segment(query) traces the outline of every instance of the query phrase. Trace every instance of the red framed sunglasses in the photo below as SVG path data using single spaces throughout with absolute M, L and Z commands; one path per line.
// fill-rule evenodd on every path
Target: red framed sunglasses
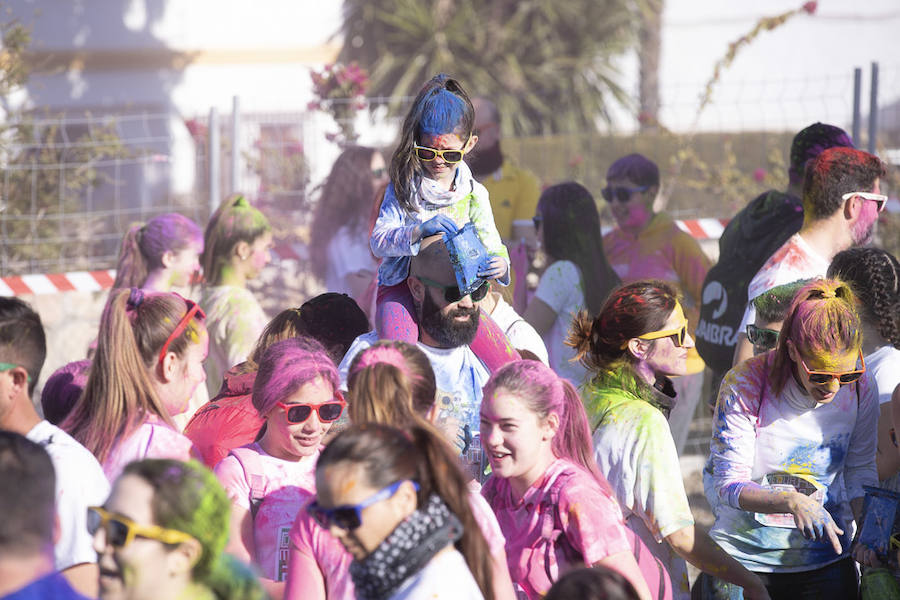
M 861 376 L 865 373 L 866 367 L 863 355 L 860 348 L 859 355 L 859 360 L 862 368 L 844 372 L 818 371 L 810 370 L 801 357 L 798 356 L 800 364 L 806 373 L 808 378 L 811 383 L 819 385 L 830 383 L 833 379 L 837 379 L 841 385 L 849 384 L 859 380 Z
M 339 419 L 346 405 L 346 401 L 340 393 L 336 393 L 335 400 L 316 405 L 299 403 L 286 404 L 282 402 L 277 402 L 276 405 L 284 410 L 286 415 L 286 419 L 289 424 L 299 424 L 307 421 L 315 410 L 320 422 L 325 423 L 330 423 Z
M 205 313 L 200 306 L 191 300 L 182 297 L 188 310 L 178 323 L 175 328 L 168 337 L 161 349 L 158 356 L 158 362 L 162 363 L 167 353 L 169 347 L 173 340 L 183 333 L 194 316 L 198 314 L 202 320 L 206 318 Z

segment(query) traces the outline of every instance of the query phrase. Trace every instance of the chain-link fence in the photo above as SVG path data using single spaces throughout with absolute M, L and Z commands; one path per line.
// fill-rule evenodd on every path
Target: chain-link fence
M 135 112 L 100 116 L 32 118 L 5 124 L 7 139 L 3 147 L 4 170 L 0 219 L 0 275 L 114 268 L 119 241 L 129 223 L 171 211 L 181 212 L 203 224 L 211 211 L 210 189 L 218 189 L 222 197 L 236 190 L 247 194 L 270 216 L 283 237 L 303 240 L 317 195 L 316 185 L 323 180 L 340 151 L 342 128 L 327 112 L 308 110 L 276 113 L 259 111 L 250 106 L 218 119 L 218 152 L 210 152 L 208 115 L 185 119 L 178 114 Z M 728 217 L 763 189 L 786 185 L 786 159 L 792 133 L 817 120 L 852 129 L 854 90 L 853 72 L 798 80 L 783 79 L 719 84 L 714 91 L 714 103 L 698 116 L 696 109 L 704 84 L 680 82 L 663 86 L 660 119 L 665 128 L 503 139 L 503 151 L 546 183 L 577 179 L 599 196 L 607 166 L 617 157 L 635 151 L 644 153 L 662 166 L 666 207 L 680 217 Z M 358 112 L 353 123 L 359 142 L 390 151 L 409 98 L 369 99 L 369 109 Z M 900 102 L 894 101 L 879 113 L 879 142 L 887 157 L 900 147 Z M 900 65 L 881 66 L 880 73 L 882 96 L 891 100 L 900 86 Z M 868 119 L 862 119 L 860 143 L 865 148 Z M 212 172 L 208 165 L 216 155 L 220 168 Z M 861 113 L 868 115 L 867 87 Z M 210 172 L 216 173 L 218 186 L 211 186 Z M 7 135 L 15 127 L 18 135 Z

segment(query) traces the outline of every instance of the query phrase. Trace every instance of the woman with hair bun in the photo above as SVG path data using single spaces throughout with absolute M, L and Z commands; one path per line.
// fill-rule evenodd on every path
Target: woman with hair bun
M 857 598 L 857 571 L 853 559 L 870 566 L 875 560 L 873 552 L 858 541 L 851 543 L 853 520 L 860 529 L 865 485 L 877 485 L 875 456 L 878 403 L 876 388 L 865 374 L 866 368 L 862 353 L 862 328 L 856 312 L 856 298 L 846 284 L 833 280 L 819 280 L 805 286 L 795 296 L 774 350 L 751 358 L 731 370 L 722 382 L 715 412 L 706 484 L 717 518 L 711 534 L 727 552 L 761 577 L 773 599 L 815 598 L 821 600 Z
M 685 374 L 688 351 L 694 343 L 687 331 L 687 321 L 675 290 L 670 284 L 655 280 L 632 282 L 613 291 L 595 318 L 582 313 L 574 320 L 569 341 L 593 376 L 583 389 L 583 398 L 593 432 L 594 455 L 602 472 L 611 485 L 626 517 L 626 523 L 665 566 L 672 578 L 675 599 L 686 600 L 691 597 L 685 559 L 701 570 L 713 572 L 724 579 L 743 585 L 746 598 L 769 598 L 760 580 L 722 550 L 702 529 L 696 528 L 684 487 L 677 453 L 667 417 L 675 402 L 675 390 L 669 377 Z

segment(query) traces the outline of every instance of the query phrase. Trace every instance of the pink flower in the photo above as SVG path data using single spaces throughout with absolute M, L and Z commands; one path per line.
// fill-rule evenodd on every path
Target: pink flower
M 817 7 L 817 0 L 813 0 L 807 2 L 802 5 L 802 9 L 806 12 L 811 15 L 816 13 Z
M 766 170 L 762 168 L 756 168 L 753 173 L 753 177 L 756 182 L 763 182 L 767 174 Z

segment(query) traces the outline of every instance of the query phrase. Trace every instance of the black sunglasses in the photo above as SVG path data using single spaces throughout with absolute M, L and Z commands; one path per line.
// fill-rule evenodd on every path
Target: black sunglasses
M 649 186 L 639 186 L 634 188 L 624 187 L 606 187 L 601 190 L 601 195 L 606 202 L 611 203 L 614 201 L 625 203 L 629 201 L 633 193 L 638 192 L 643 192 L 649 189 Z
M 416 277 L 427 286 L 437 288 L 443 290 L 443 294 L 445 301 L 449 304 L 458 302 L 467 295 L 470 296 L 473 302 L 478 302 L 485 298 L 489 290 L 489 286 L 487 282 L 483 282 L 480 286 L 469 294 L 465 294 L 461 294 L 457 285 L 447 286 L 421 276 Z
M 746 330 L 747 335 L 749 340 L 754 346 L 758 346 L 767 350 L 773 349 L 777 344 L 779 332 L 771 329 L 760 328 L 753 324 L 748 324 Z

